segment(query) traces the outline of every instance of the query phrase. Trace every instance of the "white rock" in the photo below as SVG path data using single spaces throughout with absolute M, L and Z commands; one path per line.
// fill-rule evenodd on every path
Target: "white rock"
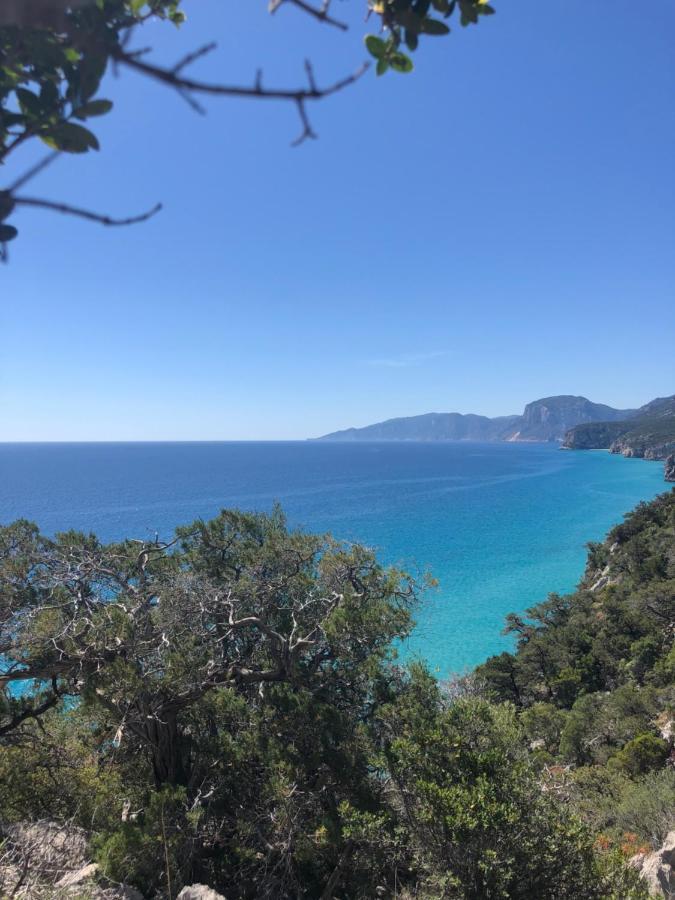
M 660 848 L 644 857 L 641 864 L 640 875 L 647 883 L 651 893 L 658 897 L 662 897 L 671 900 L 675 895 L 675 831 L 670 831 Z
M 609 576 L 601 576 L 590 589 L 591 593 L 601 589 L 607 585 L 609 581 Z
M 88 864 L 88 846 L 86 834 L 82 829 L 49 821 L 41 821 L 32 823 L 18 823 L 7 827 L 5 831 L 10 843 L 15 849 L 22 859 L 28 858 L 31 872 L 34 877 L 56 880 L 71 871 L 80 869 Z
M 98 864 L 94 863 L 85 866 L 77 870 L 67 873 L 56 882 L 56 887 L 67 887 L 79 884 L 95 877 L 99 870 Z
M 226 900 L 223 896 L 207 886 L 200 884 L 193 885 L 184 887 L 177 896 L 177 900 Z

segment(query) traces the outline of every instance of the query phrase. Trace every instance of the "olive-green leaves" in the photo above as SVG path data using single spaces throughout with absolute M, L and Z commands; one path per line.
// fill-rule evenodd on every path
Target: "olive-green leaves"
M 377 60 L 376 71 L 377 75 L 382 75 L 390 68 L 395 71 L 403 73 L 410 72 L 413 68 L 413 64 L 409 57 L 397 49 L 397 45 L 392 36 L 386 40 L 373 35 L 368 35 L 365 39 L 366 47 L 371 55 Z
M 106 114 L 112 109 L 113 105 L 112 101 L 104 99 L 91 101 L 78 108 L 73 111 L 73 116 L 81 120 Z
M 477 23 L 480 16 L 495 13 L 487 0 L 370 0 L 370 10 L 380 16 L 383 28 L 388 36 L 384 38 L 369 34 L 364 41 L 370 54 L 377 60 L 376 73 L 381 76 L 389 69 L 400 72 L 412 72 L 413 64 L 409 57 L 399 49 L 403 41 L 408 50 L 414 52 L 418 47 L 420 36 L 444 36 L 450 32 L 450 27 L 443 19 L 449 19 L 457 9 L 460 15 L 460 24 L 464 26 Z M 433 13 L 440 14 L 443 18 L 435 18 Z
M 373 35 L 368 35 L 365 39 L 366 46 L 370 54 L 377 59 L 381 59 L 387 53 L 388 42 L 380 38 Z
M 439 20 L 427 18 L 421 22 L 421 32 L 428 35 L 444 35 L 450 33 L 450 28 L 443 22 Z
M 91 149 L 99 150 L 99 142 L 95 135 L 90 131 L 82 126 L 68 122 L 63 122 L 51 130 L 41 135 L 43 141 L 53 149 L 71 153 L 84 153 Z

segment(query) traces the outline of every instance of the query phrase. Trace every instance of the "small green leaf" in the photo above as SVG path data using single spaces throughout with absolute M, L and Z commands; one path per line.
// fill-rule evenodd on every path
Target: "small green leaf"
M 444 22 L 430 18 L 426 18 L 422 23 L 422 33 L 429 35 L 444 35 L 449 33 L 450 29 Z
M 412 71 L 414 67 L 412 60 L 404 54 L 399 52 L 397 52 L 390 55 L 388 61 L 392 69 L 401 73 L 407 73 Z
M 376 74 L 379 76 L 383 75 L 389 68 L 389 64 L 385 58 L 381 58 L 377 61 L 376 70 Z
M 24 88 L 17 87 L 15 92 L 21 109 L 24 113 L 33 116 L 40 116 L 42 113 L 42 106 L 37 95 Z
M 91 149 L 99 150 L 99 143 L 95 135 L 87 129 L 73 123 L 65 122 L 41 135 L 43 141 L 53 148 L 61 151 L 73 153 L 83 153 Z
M 79 89 L 81 101 L 87 102 L 97 91 L 106 69 L 108 58 L 106 52 L 100 52 L 97 54 L 92 54 L 85 56 L 80 66 L 79 77 Z
M 387 51 L 387 43 L 380 38 L 374 35 L 369 35 L 365 37 L 365 44 L 368 51 L 371 55 L 377 59 L 383 58 Z
M 4 224 L 0 224 L 0 243 L 5 243 L 17 238 L 18 232 L 16 228 L 10 225 Z
M 413 51 L 417 49 L 418 43 L 418 35 L 413 31 L 409 29 L 406 29 L 405 36 L 405 41 L 407 46 L 409 50 Z
M 83 120 L 89 117 L 99 116 L 107 113 L 112 109 L 113 105 L 112 101 L 104 99 L 99 99 L 88 102 L 74 111 L 73 115 L 79 119 Z

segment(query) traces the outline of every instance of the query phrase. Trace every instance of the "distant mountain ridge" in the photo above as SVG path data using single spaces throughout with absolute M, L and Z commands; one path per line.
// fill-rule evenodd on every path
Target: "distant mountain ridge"
M 675 395 L 662 398 L 658 398 L 642 406 L 633 415 L 622 420 L 603 421 L 579 424 L 573 427 L 565 434 L 563 445 L 566 449 L 608 449 L 613 453 L 619 453 L 625 456 L 666 461 L 665 471 L 667 480 L 675 482 Z
M 331 433 L 315 439 L 322 441 L 506 441 L 544 442 L 561 441 L 570 429 L 581 423 L 624 421 L 635 414 L 636 410 L 619 410 L 603 404 L 596 404 L 581 396 L 561 395 L 537 400 L 527 404 L 522 415 L 514 415 L 491 418 L 473 414 L 447 413 L 431 413 L 415 416 L 395 418 L 360 428 L 352 428 Z

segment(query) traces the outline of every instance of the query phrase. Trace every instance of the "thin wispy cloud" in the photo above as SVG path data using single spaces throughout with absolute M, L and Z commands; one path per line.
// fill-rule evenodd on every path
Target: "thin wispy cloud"
M 407 354 L 402 354 L 397 356 L 371 359 L 366 361 L 366 364 L 371 367 L 384 368 L 405 368 L 419 366 L 434 359 L 444 356 L 447 351 L 436 351 L 430 352 Z

